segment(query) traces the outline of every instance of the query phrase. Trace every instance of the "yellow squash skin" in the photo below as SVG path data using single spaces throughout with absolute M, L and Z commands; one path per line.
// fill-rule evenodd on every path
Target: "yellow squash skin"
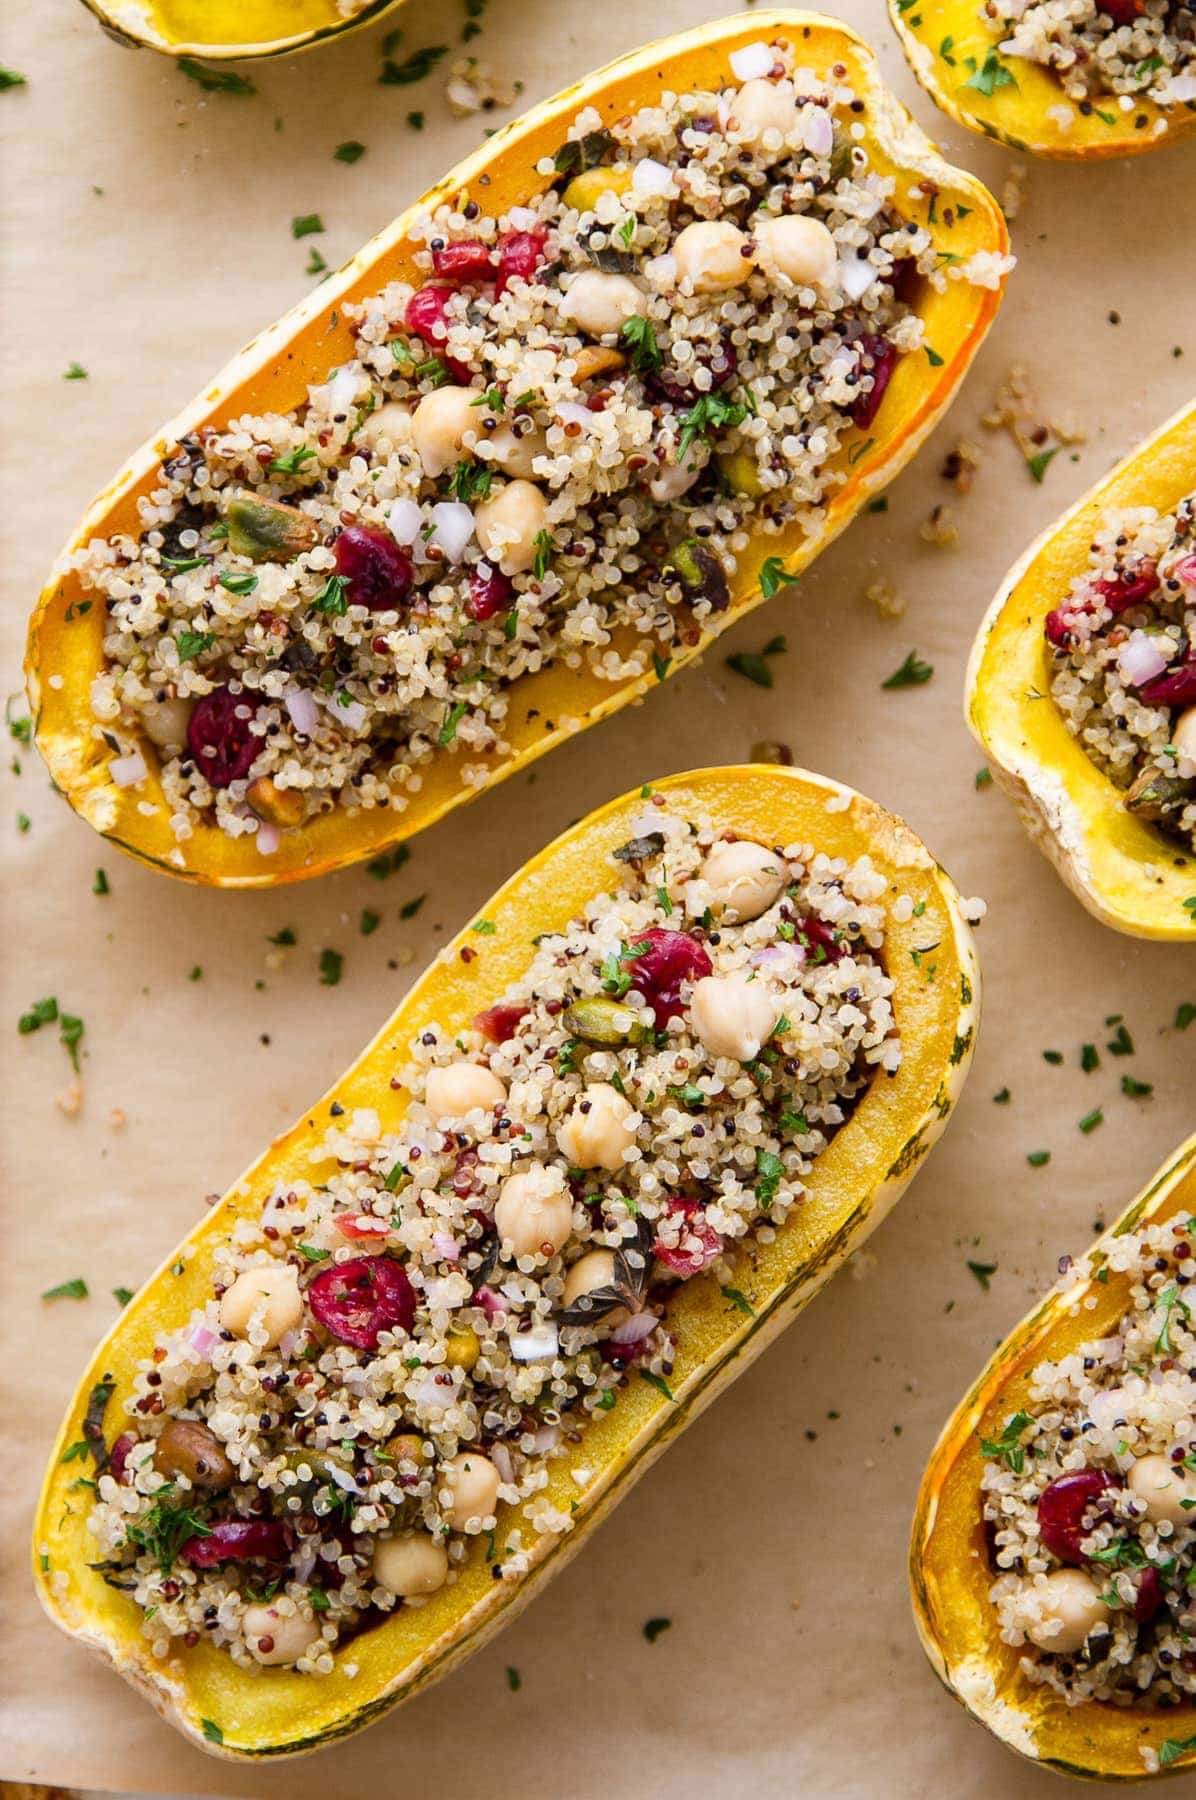
M 1044 634 L 1045 619 L 1087 564 L 1092 531 L 1100 514 L 1109 507 L 1146 505 L 1165 513 L 1196 486 L 1196 408 L 1195 404 L 1178 414 L 1129 456 L 1041 536 L 1011 570 L 984 618 L 970 657 L 966 686 L 965 717 L 999 781 L 1014 796 L 1025 827 L 1087 909 L 1104 923 L 1131 936 L 1196 943 L 1196 913 L 1184 904 L 1196 895 L 1196 859 L 1178 843 L 1124 809 L 1120 792 L 1089 758 L 1049 696 L 1049 659 Z
M 1194 1736 L 1196 1707 L 1136 1710 L 1092 1702 L 1072 1707 L 1051 1689 L 1030 1683 L 1017 1667 L 1022 1653 L 1000 1641 L 995 1610 L 986 1596 L 992 1581 L 981 1515 L 979 1438 L 998 1438 L 1008 1416 L 1025 1404 L 1033 1366 L 1071 1353 L 1086 1341 L 1108 1335 L 1130 1302 L 1127 1277 L 1111 1271 L 1105 1284 L 1077 1275 L 1063 1281 L 1006 1339 L 944 1429 L 923 1476 L 914 1522 L 911 1549 L 911 1587 L 916 1624 L 931 1665 L 950 1692 L 1003 1742 L 1026 1757 L 1068 1774 L 1106 1781 L 1140 1781 L 1148 1775 L 1140 1749 Z M 1196 1212 L 1196 1139 L 1194 1135 L 1178 1148 L 1093 1250 L 1126 1232 Z M 1196 1766 L 1196 1751 L 1159 1771 L 1164 1774 Z
M 631 54 L 503 129 L 310 297 L 244 350 L 197 400 L 140 450 L 91 506 L 56 566 L 32 619 L 25 671 L 38 742 L 55 782 L 78 812 L 113 843 L 165 871 L 217 886 L 270 886 L 336 869 L 413 835 L 477 792 L 461 785 L 458 759 L 446 752 L 425 766 L 423 787 L 404 810 L 333 811 L 288 834 L 272 857 L 260 856 L 251 837 L 233 838 L 204 823 L 180 850 L 170 830 L 152 744 L 140 741 L 150 776 L 136 791 L 115 787 L 106 772 L 111 752 L 91 734 L 89 687 L 102 665 L 102 617 L 68 567 L 70 552 L 93 537 L 138 530 L 136 499 L 156 486 L 161 460 L 185 433 L 251 411 L 287 410 L 306 398 L 306 386 L 350 355 L 351 338 L 340 309 L 343 299 L 361 300 L 399 277 L 420 281 L 405 234 L 414 214 L 471 190 L 497 214 L 545 186 L 534 165 L 557 150 L 574 115 L 586 104 L 612 120 L 656 98 L 663 87 L 717 86 L 730 78 L 729 54 L 744 44 L 783 36 L 797 44 L 802 62 L 823 71 L 840 62 L 867 109 L 860 117 L 876 167 L 896 180 L 895 206 L 929 225 L 937 243 L 954 257 L 1008 249 L 1003 217 L 986 188 L 945 162 L 880 80 L 874 56 L 848 28 L 812 13 L 760 11 L 704 27 Z M 761 535 L 743 555 L 730 606 L 714 620 L 698 644 L 674 653 L 673 671 L 701 653 L 716 636 L 761 602 L 757 572 L 766 556 L 780 556 L 792 572 L 803 568 L 900 469 L 940 418 L 997 311 L 1001 293 L 952 280 L 940 295 L 923 284 L 922 310 L 936 364 L 920 353 L 901 358 L 870 434 L 854 433 L 843 453 L 850 475 L 828 504 L 825 528 L 817 537 Z M 613 683 L 558 665 L 513 686 L 506 731 L 512 754 L 492 764 L 491 781 L 505 778 L 580 729 L 625 706 L 657 685 L 655 675 Z M 160 807 L 149 819 L 138 810 L 143 800 Z
M 1067 97 L 1052 70 L 1025 59 L 1003 58 L 1017 84 L 997 87 L 989 96 L 966 84 L 971 74 L 966 58 L 980 68 L 1002 39 L 1001 30 L 982 16 L 982 0 L 888 0 L 890 16 L 915 77 L 938 106 L 958 123 L 1018 151 L 1060 160 L 1088 161 L 1142 154 L 1196 132 L 1196 103 L 1180 103 L 1164 109 L 1149 100 L 1136 103 L 1131 112 L 1121 112 L 1115 96 L 1097 97 L 1086 114 Z M 1072 109 L 1072 119 L 1066 127 L 1049 110 L 1064 104 Z
M 146 47 L 177 57 L 194 56 L 210 61 L 269 57 L 307 48 L 381 18 L 402 0 L 364 0 L 351 17 L 339 13 L 335 0 L 82 0 L 110 37 L 131 48 Z
M 437 957 L 352 1069 L 234 1185 L 128 1306 L 85 1372 L 55 1444 L 35 1524 L 34 1570 L 43 1603 L 56 1624 L 110 1661 L 176 1726 L 205 1749 L 238 1758 L 292 1755 L 356 1730 L 442 1675 L 484 1641 L 557 1569 L 679 1431 L 796 1315 L 889 1210 L 944 1127 L 968 1071 L 978 1014 L 978 973 L 971 939 L 952 884 L 905 824 L 870 801 L 822 777 L 774 765 L 712 769 L 670 778 L 656 788 L 675 810 L 693 809 L 765 842 L 807 842 L 850 860 L 866 853 L 889 880 L 886 963 L 895 981 L 894 1010 L 906 1053 L 896 1076 L 877 1079 L 812 1170 L 806 1200 L 768 1243 L 739 1256 L 732 1279 L 754 1310 L 750 1317 L 728 1302 L 709 1276 L 687 1282 L 668 1309 L 679 1346 L 669 1399 L 632 1376 L 614 1409 L 586 1430 L 583 1442 L 554 1464 L 546 1497 L 577 1521 L 567 1538 L 540 1537 L 523 1521 L 531 1568 L 521 1581 L 494 1583 L 479 1539 L 456 1585 L 361 1636 L 330 1677 L 311 1679 L 282 1668 L 247 1674 L 208 1643 L 157 1662 L 140 1630 L 140 1608 L 87 1567 L 96 1555 L 86 1528 L 87 1494 L 71 1491 L 80 1466 L 59 1459 L 79 1436 L 89 1390 L 106 1373 L 118 1384 L 106 1418 L 109 1442 L 119 1429 L 120 1403 L 159 1331 L 170 1327 L 209 1295 L 213 1252 L 237 1215 L 256 1213 L 273 1184 L 299 1172 L 318 1182 L 308 1152 L 323 1140 L 331 1102 L 377 1108 L 384 1130 L 394 1129 L 407 1101 L 388 1084 L 412 1037 L 426 1022 L 465 1023 L 526 969 L 532 934 L 563 927 L 608 878 L 605 856 L 628 837 L 644 806 L 639 789 L 594 813 L 548 847 L 501 889 L 483 910 L 498 929 L 484 939 L 467 929 Z M 892 902 L 903 893 L 926 910 L 903 922 L 892 916 Z M 203 1739 L 205 1718 L 222 1729 L 221 1745 Z M 933 958 L 912 959 L 912 949 L 937 943 Z M 506 1507 L 498 1535 L 520 1521 Z M 360 1667 L 351 1681 L 341 1666 L 350 1659 Z

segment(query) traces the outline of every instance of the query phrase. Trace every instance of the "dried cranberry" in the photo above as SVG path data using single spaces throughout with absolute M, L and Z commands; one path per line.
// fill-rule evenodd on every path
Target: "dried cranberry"
M 671 1218 L 683 1214 L 686 1222 L 681 1243 L 674 1245 L 662 1244 L 659 1235 L 652 1246 L 658 1261 L 684 1280 L 700 1273 L 716 1261 L 723 1251 L 723 1240 L 708 1222 L 696 1201 L 680 1198 L 668 1198 L 665 1203 L 665 1211 Z
M 654 1352 L 648 1336 L 629 1343 L 618 1343 L 612 1340 L 606 1340 L 599 1343 L 597 1347 L 602 1360 L 616 1367 L 627 1366 Z
M 1162 1586 L 1157 1570 L 1153 1565 L 1147 1565 L 1138 1575 L 1136 1583 L 1136 1596 L 1134 1608 L 1135 1619 L 1141 1623 L 1147 1622 L 1154 1617 L 1163 1605 L 1164 1598 Z
M 1196 646 L 1191 646 L 1184 660 L 1177 668 L 1168 671 L 1141 686 L 1138 690 L 1139 697 L 1149 705 L 1184 706 L 1196 701 Z
M 415 291 L 405 308 L 404 319 L 408 329 L 420 336 L 431 349 L 436 352 L 457 381 L 466 384 L 471 380 L 471 371 L 468 366 L 443 352 L 448 332 L 447 308 L 455 290 L 445 286 L 429 285 Z
M 625 972 L 630 974 L 633 987 L 653 1009 L 657 1028 L 662 1030 L 671 1018 L 684 1013 L 679 991 L 683 982 L 694 981 L 711 974 L 712 964 L 704 946 L 689 934 L 665 928 L 653 927 L 637 937 L 632 947 L 641 953 L 624 959 Z
M 512 582 L 502 571 L 483 560 L 471 568 L 467 608 L 470 618 L 477 622 L 484 622 L 509 609 L 513 590 Z
M 1061 609 L 1054 609 L 1047 614 L 1044 626 L 1044 630 L 1048 641 L 1057 648 L 1064 649 L 1070 648 L 1072 642 L 1071 627 L 1068 622 L 1068 617 Z
M 502 235 L 498 250 L 498 272 L 496 282 L 496 294 L 501 295 L 513 279 L 531 280 L 542 263 L 546 239 L 546 231 L 538 229 L 530 231 L 512 231 Z
M 376 1239 L 386 1236 L 390 1228 L 385 1221 L 372 1214 L 345 1213 L 336 1215 L 335 1224 L 338 1231 L 348 1239 L 356 1241 Z
M 491 250 L 484 244 L 475 240 L 460 240 L 436 247 L 432 253 L 433 266 L 436 274 L 452 281 L 467 281 L 489 272 L 492 266 Z
M 839 961 L 847 952 L 847 944 L 836 939 L 834 928 L 817 915 L 807 915 L 797 924 L 796 939 L 810 954 L 810 960 L 817 964 Z
M 889 281 L 895 297 L 900 303 L 911 305 L 922 281 L 922 276 L 918 268 L 916 258 L 906 257 L 895 261 L 890 272 Z
M 502 1044 L 509 1040 L 515 1033 L 520 1022 L 531 1010 L 529 1004 L 509 1002 L 499 1002 L 473 1016 L 473 1027 L 491 1042 Z
M 1092 585 L 1092 590 L 1106 607 L 1116 615 L 1149 598 L 1155 593 L 1158 585 L 1157 567 L 1153 560 L 1143 559 L 1133 572 L 1119 571 L 1116 575 L 1097 579 Z
M 1123 1486 L 1120 1476 L 1106 1471 L 1086 1469 L 1063 1475 L 1049 1482 L 1039 1498 L 1037 1512 L 1040 1538 L 1045 1547 L 1064 1563 L 1079 1563 L 1083 1561 L 1081 1541 L 1093 1527 L 1085 1522 L 1094 1504 L 1106 1490 Z
M 409 1332 L 414 1321 L 416 1305 L 414 1291 L 403 1267 L 389 1256 L 363 1257 L 335 1265 L 315 1277 L 306 1294 L 313 1315 L 335 1339 L 361 1349 L 374 1350 L 383 1329 Z
M 345 528 L 335 541 L 336 573 L 348 579 L 347 598 L 350 603 L 375 611 L 398 610 L 413 586 L 413 566 L 410 558 L 386 532 L 376 528 L 352 525 Z
M 132 1433 L 122 1433 L 116 1438 L 111 1447 L 108 1459 L 108 1470 L 118 1482 L 123 1483 L 126 1478 L 127 1463 L 130 1452 L 136 1440 Z
M 1131 25 L 1140 17 L 1144 10 L 1144 0 L 1098 0 L 1098 11 L 1103 12 L 1112 20 L 1115 26 Z
M 284 1522 L 269 1520 L 226 1520 L 214 1522 L 206 1534 L 193 1536 L 183 1544 L 180 1553 L 183 1560 L 197 1568 L 213 1568 L 226 1561 L 263 1560 L 281 1564 L 289 1556 L 293 1540 L 289 1527 Z
M 884 337 L 869 333 L 858 339 L 857 347 L 860 352 L 859 372 L 872 375 L 872 385 L 869 391 L 857 397 L 849 410 L 852 421 L 859 429 L 867 429 L 873 422 L 879 410 L 897 362 L 898 354 L 894 346 Z
M 251 730 L 251 721 L 261 701 L 245 691 L 234 694 L 229 686 L 223 686 L 200 698 L 193 709 L 188 723 L 187 736 L 188 748 L 200 772 L 213 788 L 223 789 L 246 776 L 263 747 L 263 739 Z

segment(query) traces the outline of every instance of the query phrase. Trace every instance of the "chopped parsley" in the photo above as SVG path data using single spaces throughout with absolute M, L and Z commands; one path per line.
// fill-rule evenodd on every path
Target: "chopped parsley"
M 796 585 L 800 578 L 796 573 L 791 573 L 784 568 L 781 558 L 777 556 L 770 556 L 763 563 L 759 572 L 759 584 L 762 595 L 766 599 L 772 598 L 782 585 Z
M 778 635 L 769 641 L 760 652 L 737 652 L 725 658 L 727 666 L 759 687 L 770 689 L 774 686 L 774 675 L 766 659 L 784 653 L 788 649 L 784 635 Z
M 42 1293 L 41 1298 L 45 1300 L 61 1298 L 84 1299 L 89 1297 L 89 1289 L 86 1280 L 80 1277 L 70 1279 Z
M 683 464 L 691 446 L 698 437 L 708 442 L 710 432 L 721 427 L 733 428 L 742 424 L 748 415 L 749 408 L 746 403 L 729 401 L 718 393 L 706 393 L 699 396 L 693 407 L 681 418 L 681 430 L 677 451 L 677 463 Z
M 1023 1411 L 1017 1411 L 1006 1423 L 999 1438 L 990 1440 L 980 1437 L 980 1449 L 982 1458 L 1003 1460 L 1014 1473 L 1020 1474 L 1024 1467 L 1025 1452 L 1021 1445 L 1021 1439 L 1027 1427 L 1034 1423 L 1033 1416 Z
M 967 57 L 963 60 L 971 72 L 963 87 L 975 89 L 987 97 L 991 97 L 999 88 L 1018 85 L 1014 76 L 1002 61 L 995 48 L 990 49 L 986 55 L 983 63 L 978 65 L 975 58 Z
M 366 146 L 361 142 L 354 140 L 348 140 L 338 145 L 333 154 L 335 160 L 347 164 L 353 164 L 360 160 L 366 153 Z
M 308 446 L 300 446 L 272 460 L 268 467 L 271 472 L 293 474 L 300 472 L 304 464 L 315 457 L 316 452 Z
M 180 72 L 200 86 L 203 91 L 224 93 L 235 96 L 253 96 L 257 91 L 253 83 L 243 76 L 232 70 L 210 68 L 192 57 L 185 56 L 178 59 L 177 66 Z
M 448 53 L 448 46 L 444 45 L 425 46 L 415 51 L 403 63 L 396 63 L 387 55 L 378 79 L 381 85 L 411 85 L 424 79 Z
M 1041 484 L 1045 478 L 1045 473 L 1051 462 L 1058 453 L 1059 446 L 1026 457 L 1027 467 L 1032 477 L 1035 482 Z
M 348 604 L 346 596 L 350 578 L 339 575 L 333 575 L 328 578 L 319 592 L 310 603 L 311 610 L 327 617 L 338 617 L 345 616 Z
M 343 954 L 331 948 L 326 948 L 321 951 L 319 962 L 319 981 L 321 985 L 335 986 L 341 981 L 343 970 Z
M 671 1627 L 673 1621 L 667 1617 L 654 1617 L 645 1622 L 642 1628 L 643 1635 L 649 1644 L 654 1643 L 660 1635 Z
M 88 371 L 76 361 L 72 361 L 64 372 L 63 379 L 69 381 L 85 380 L 89 378 Z
M 976 1261 L 968 1260 L 967 1267 L 985 1292 L 989 1291 L 991 1286 L 991 1277 L 997 1270 L 998 1265 L 994 1263 L 989 1264 Z
M 934 666 L 918 658 L 916 651 L 911 650 L 897 670 L 881 683 L 882 688 L 888 690 L 902 689 L 927 683 L 934 673 Z
M 619 337 L 628 351 L 633 368 L 642 374 L 661 368 L 663 359 L 662 353 L 657 342 L 653 322 L 647 318 L 635 315 L 624 322 Z
M 322 218 L 317 212 L 313 214 L 294 216 L 291 221 L 291 236 L 297 240 L 310 235 L 324 233 L 325 227 Z

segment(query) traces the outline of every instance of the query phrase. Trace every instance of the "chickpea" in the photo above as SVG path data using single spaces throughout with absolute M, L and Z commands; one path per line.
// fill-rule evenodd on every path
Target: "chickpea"
M 692 487 L 701 474 L 709 458 L 709 448 L 696 443 L 688 447 L 684 461 L 671 460 L 664 463 L 648 484 L 651 498 L 659 504 L 666 504 L 680 497 Z
M 425 1532 L 415 1532 L 404 1536 L 380 1538 L 375 1549 L 373 1561 L 373 1576 L 377 1583 L 401 1598 L 431 1594 L 443 1586 L 448 1574 L 448 1558 L 445 1548 Z
M 719 841 L 709 850 L 699 874 L 710 890 L 714 907 L 727 924 L 742 924 L 758 918 L 778 899 L 785 886 L 785 870 L 777 855 L 751 840 Z
M 500 1474 L 493 1462 L 476 1451 L 465 1451 L 448 1460 L 442 1467 L 440 1487 L 448 1489 L 451 1496 L 449 1504 L 444 1510 L 445 1520 L 452 1529 L 463 1531 L 474 1521 L 480 1521 L 493 1516 L 497 1505 Z
M 627 1123 L 634 1115 L 634 1109 L 627 1099 L 608 1083 L 598 1082 L 589 1087 L 557 1131 L 557 1141 L 562 1152 L 573 1166 L 584 1169 L 599 1168 L 613 1172 L 623 1166 L 626 1151 L 635 1143 L 635 1128 Z
M 509 425 L 504 425 L 492 433 L 487 434 L 482 441 L 491 453 L 487 460 L 492 460 L 508 475 L 524 478 L 533 476 L 535 458 L 546 453 L 547 448 L 543 431 L 536 427 L 518 433 Z
M 243 1617 L 243 1628 L 250 1652 L 259 1663 L 269 1666 L 294 1664 L 314 1646 L 321 1636 L 320 1628 L 314 1619 L 307 1619 L 300 1612 L 284 1613 L 272 1604 L 255 1603 L 246 1607 Z
M 586 1253 L 571 1266 L 566 1275 L 561 1301 L 562 1308 L 570 1307 L 581 1298 L 598 1290 L 611 1287 L 615 1281 L 615 1255 L 610 1249 L 596 1249 Z M 604 1332 L 615 1329 L 630 1317 L 627 1308 L 620 1306 L 596 1315 L 596 1321 L 600 1318 Z
M 562 193 L 563 204 L 580 212 L 593 211 L 602 195 L 608 191 L 622 196 L 632 188 L 632 169 L 625 167 L 600 167 L 584 171 L 573 177 Z
M 199 1491 L 216 1492 L 227 1489 L 236 1479 L 236 1471 L 219 1439 L 201 1422 L 172 1417 L 158 1439 L 154 1454 L 155 1467 L 163 1474 L 171 1478 L 183 1476 Z
M 694 293 L 714 293 L 740 285 L 747 280 L 754 266 L 751 240 L 732 223 L 725 221 L 697 221 L 686 226 L 678 235 L 673 247 L 678 279 L 689 282 Z
M 691 1003 L 691 1021 L 694 1030 L 711 1055 L 746 1062 L 755 1058 L 771 1033 L 779 1014 L 776 996 L 760 978 L 751 979 L 746 971 L 737 971 L 723 976 L 706 976 L 696 984 Z
M 375 451 L 384 440 L 396 448 L 411 442 L 413 433 L 413 420 L 411 411 L 406 404 L 398 401 L 388 401 L 367 416 L 355 434 L 354 443 Z
M 139 716 L 141 726 L 149 740 L 161 749 L 182 749 L 187 741 L 187 732 L 192 706 L 190 701 L 179 698 L 147 701 L 140 709 Z
M 1167 1521 L 1176 1525 L 1189 1524 L 1196 1509 L 1196 1479 L 1181 1465 L 1172 1464 L 1166 1456 L 1151 1453 L 1137 1459 L 1127 1477 L 1127 1486 L 1136 1497 L 1146 1503 L 1146 1517 L 1153 1522 Z
M 501 1244 L 516 1258 L 554 1255 L 567 1242 L 572 1230 L 572 1199 L 560 1171 L 536 1164 L 525 1172 L 509 1176 L 503 1184 L 494 1212 L 495 1224 Z
M 562 299 L 560 309 L 562 317 L 572 322 L 582 331 L 597 337 L 617 334 L 629 317 L 643 313 L 647 298 L 627 275 L 588 270 L 575 277 Z
M 397 1471 L 402 1464 L 410 1463 L 420 1470 L 425 1459 L 425 1441 L 413 1433 L 400 1433 L 388 1441 L 385 1447 L 386 1453 Z
M 412 420 L 411 437 L 425 474 L 433 478 L 442 474 L 467 454 L 480 430 L 484 409 L 473 403 L 480 397 L 473 389 L 447 385 L 434 390 L 420 399 Z
M 1171 729 L 1171 742 L 1180 757 L 1196 764 L 1196 705 L 1176 716 Z
M 460 1061 L 445 1067 L 430 1069 L 426 1078 L 425 1103 L 434 1123 L 441 1124 L 448 1120 L 460 1119 L 477 1108 L 490 1113 L 507 1098 L 506 1085 L 486 1067 L 467 1061 Z
M 247 1338 L 252 1323 L 266 1332 L 266 1347 L 275 1347 L 287 1332 L 298 1328 L 303 1319 L 303 1304 L 295 1269 L 286 1264 L 255 1266 L 238 1275 L 220 1299 L 220 1326 L 241 1338 Z
M 781 276 L 797 286 L 826 290 L 833 286 L 838 268 L 837 248 L 831 233 L 822 222 L 807 215 L 788 214 L 777 218 L 763 220 L 755 228 L 755 243 L 761 269 L 771 280 Z
M 481 1347 L 477 1333 L 471 1326 L 458 1324 L 450 1327 L 445 1340 L 445 1364 L 449 1367 L 462 1369 L 467 1373 L 472 1371 L 479 1359 Z
M 524 478 L 508 482 L 475 509 L 475 526 L 477 538 L 484 555 L 509 575 L 528 570 L 535 562 L 538 536 L 546 530 L 548 509 L 546 500 L 538 488 Z
M 766 78 L 754 78 L 745 82 L 731 103 L 731 122 L 737 128 L 740 141 L 754 147 L 759 146 L 767 132 L 775 131 L 785 138 L 793 131 L 797 121 L 797 108 L 791 82 L 775 82 Z
M 1108 1619 L 1108 1610 L 1094 1581 L 1081 1570 L 1068 1568 L 1054 1571 L 1046 1576 L 1044 1586 L 1032 1589 L 1029 1596 L 1035 1607 L 1037 1617 L 1025 1626 L 1026 1634 L 1040 1649 L 1061 1654 L 1073 1654 L 1081 1648 L 1089 1635 L 1098 1624 Z

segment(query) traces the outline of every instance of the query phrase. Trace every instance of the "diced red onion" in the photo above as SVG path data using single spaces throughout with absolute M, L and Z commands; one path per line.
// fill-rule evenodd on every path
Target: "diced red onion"
M 1159 649 L 1157 639 L 1140 630 L 1134 630 L 1120 649 L 1118 655 L 1118 669 L 1123 681 L 1131 686 L 1139 686 L 1161 674 L 1168 665 L 1168 656 Z
M 879 270 L 864 257 L 850 255 L 841 258 L 839 264 L 839 285 L 850 300 L 858 300 L 874 286 L 879 277 Z
M 1172 567 L 1170 574 L 1181 582 L 1184 586 L 1196 589 L 1196 552 L 1182 558 Z
M 529 231 L 535 228 L 539 222 L 538 214 L 532 209 L 521 206 L 514 206 L 509 209 L 506 222 L 511 229 L 519 231 Z
M 1163 103 L 1167 105 L 1188 103 L 1196 99 L 1196 75 L 1186 72 L 1181 72 L 1170 77 L 1163 87 Z
M 506 1311 L 505 1305 L 500 1295 L 487 1285 L 483 1284 L 475 1291 L 474 1298 L 475 1303 L 486 1313 L 488 1319 L 493 1319 Z
M 804 125 L 803 136 L 805 147 L 816 156 L 828 156 L 833 149 L 834 137 L 833 121 L 828 111 L 820 106 L 809 109 Z
M 289 691 L 284 698 L 287 712 L 296 730 L 303 735 L 311 737 L 318 731 L 320 719 L 319 707 L 315 696 L 307 690 L 297 688 Z
M 209 1358 L 212 1351 L 220 1341 L 218 1334 L 212 1330 L 206 1321 L 199 1321 L 187 1335 L 187 1342 L 203 1358 Z
M 352 700 L 347 704 L 342 704 L 338 695 L 334 694 L 325 700 L 325 704 L 341 724 L 351 731 L 360 731 L 365 726 L 368 714 L 365 706 L 361 701 Z
M 259 854 L 266 856 L 274 854 L 278 850 L 281 840 L 280 830 L 278 826 L 268 821 L 261 821 L 254 836 L 255 843 Z
M 561 1435 L 560 1427 L 555 1424 L 549 1423 L 541 1426 L 531 1435 L 534 1454 L 542 1456 L 549 1454 L 559 1443 Z
M 667 290 L 675 286 L 677 279 L 677 265 L 675 256 L 670 253 L 664 253 L 647 261 L 644 265 L 644 271 L 651 283 L 660 290 Z
M 422 509 L 414 500 L 404 498 L 395 501 L 391 506 L 387 515 L 388 528 L 397 543 L 404 547 L 409 547 L 417 542 L 424 523 Z
M 504 1482 L 510 1484 L 514 1483 L 514 1469 L 509 1450 L 505 1444 L 497 1443 L 490 1450 L 490 1459 L 498 1470 Z
M 761 40 L 732 51 L 729 59 L 731 68 L 737 79 L 742 82 L 767 77 L 774 66 L 775 54 L 769 45 Z
M 353 361 L 337 369 L 326 384 L 330 412 L 334 415 L 347 412 L 355 401 L 361 384 L 362 371 L 359 362 Z
M 121 788 L 125 788 L 136 785 L 145 779 L 148 771 L 144 759 L 139 751 L 133 751 L 128 754 L 111 759 L 108 766 L 110 776 L 114 783 Z
M 530 1330 L 516 1333 L 510 1340 L 511 1355 L 516 1362 L 529 1362 L 552 1360 L 559 1352 L 559 1339 L 556 1323 L 550 1320 L 542 1320 L 533 1325 Z
M 456 1262 L 460 1260 L 460 1247 L 456 1239 L 450 1233 L 438 1231 L 432 1234 L 432 1243 L 437 1254 L 443 1261 Z
M 435 504 L 430 510 L 429 518 L 434 528 L 428 540 L 429 545 L 440 547 L 451 563 L 459 563 L 474 534 L 475 524 L 473 513 L 469 507 L 461 502 L 445 501 Z
M 562 423 L 576 423 L 588 430 L 594 424 L 594 416 L 588 407 L 569 401 L 557 402 L 556 413 Z
M 314 1571 L 317 1559 L 317 1544 L 313 1538 L 301 1540 L 300 1546 L 293 1559 L 294 1578 L 301 1583 L 308 1583 Z
M 634 193 L 663 195 L 672 192 L 674 178 L 673 173 L 667 166 L 649 157 L 644 157 L 634 165 L 632 173 L 632 186 Z
M 640 1342 L 650 1335 L 660 1322 L 659 1316 L 649 1311 L 642 1311 L 633 1315 L 613 1329 L 610 1334 L 610 1341 L 623 1345 L 631 1344 Z

